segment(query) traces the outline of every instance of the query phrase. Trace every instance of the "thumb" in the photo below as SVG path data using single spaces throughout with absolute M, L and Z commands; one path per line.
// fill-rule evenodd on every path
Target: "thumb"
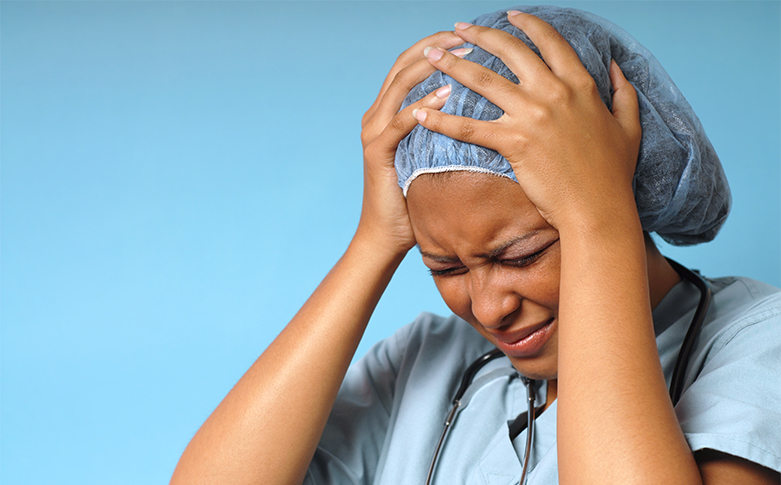
M 636 140 L 638 145 L 642 134 L 639 117 L 639 108 L 635 89 L 630 82 L 626 79 L 621 70 L 615 61 L 611 59 L 611 64 L 609 73 L 611 82 L 614 90 L 612 108 L 612 114 L 627 135 L 632 140 Z

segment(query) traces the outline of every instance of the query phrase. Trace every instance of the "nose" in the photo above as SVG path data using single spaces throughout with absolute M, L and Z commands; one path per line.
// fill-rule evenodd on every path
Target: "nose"
M 490 329 L 500 328 L 508 323 L 505 318 L 520 308 L 523 298 L 509 282 L 504 280 L 501 275 L 489 267 L 469 272 L 469 288 L 472 313 L 481 325 Z

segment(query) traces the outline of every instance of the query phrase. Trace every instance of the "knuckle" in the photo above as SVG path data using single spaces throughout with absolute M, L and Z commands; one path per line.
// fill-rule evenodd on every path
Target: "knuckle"
M 512 158 L 517 158 L 521 156 L 527 152 L 530 143 L 529 138 L 522 134 L 518 134 L 513 137 L 512 144 L 512 153 L 516 156 Z
M 410 74 L 408 68 L 405 68 L 396 73 L 392 82 L 393 86 L 398 86 L 403 88 L 412 87 L 409 84 Z
M 467 62 L 453 55 L 448 52 L 446 52 L 443 56 L 437 63 L 440 69 L 440 70 L 451 69 L 455 67 L 459 62 Z
M 405 130 L 406 124 L 401 118 L 399 115 L 393 117 L 388 125 L 388 129 L 392 130 L 393 131 L 401 131 Z
M 436 95 L 433 91 L 424 97 L 418 101 L 418 107 L 430 107 L 434 106 L 439 98 Z
M 363 130 L 361 133 L 361 142 L 364 147 L 368 146 L 369 144 L 374 138 L 368 131 L 369 130 Z
M 545 42 L 549 42 L 549 43 L 561 41 L 562 37 L 554 28 L 550 27 L 542 27 L 540 34 L 541 39 Z
M 361 128 L 365 128 L 372 118 L 374 113 L 374 110 L 370 109 L 370 110 L 366 112 L 363 116 L 361 120 Z M 363 137 L 363 132 L 362 135 Z
M 433 44 L 436 45 L 456 36 L 452 31 L 440 31 L 422 39 L 412 46 L 409 50 L 414 50 L 417 55 L 424 49 L 422 48 Z
M 594 93 L 598 93 L 598 89 L 596 83 L 592 77 L 586 73 L 579 76 L 573 81 L 575 89 L 579 92 L 582 92 L 586 94 L 593 95 Z
M 392 68 L 396 69 L 404 65 L 408 64 L 410 59 L 414 58 L 414 50 L 416 46 L 411 46 L 400 54 L 397 57 Z
M 552 117 L 552 111 L 547 104 L 534 104 L 528 107 L 527 111 L 527 115 L 534 124 L 540 124 Z
M 493 72 L 487 72 L 482 70 L 476 74 L 473 81 L 476 87 L 481 88 L 486 88 L 490 86 L 493 82 Z
M 521 40 L 511 35 L 507 40 L 500 45 L 497 50 L 497 56 L 501 59 L 510 59 L 517 53 L 519 49 L 523 49 L 527 47 Z
M 484 145 L 491 147 L 501 145 L 500 141 L 506 137 L 501 134 L 497 129 L 487 131 L 484 135 L 485 141 Z
M 378 144 L 376 138 L 366 145 L 364 151 L 364 155 L 365 159 L 370 160 L 378 159 L 377 158 L 382 155 L 382 150 L 380 145 Z
M 552 83 L 549 87 L 549 96 L 551 101 L 555 104 L 568 104 L 572 100 L 573 96 L 573 89 L 566 85 L 562 83 Z
M 466 141 L 471 141 L 474 137 L 476 129 L 474 122 L 470 121 L 464 121 L 459 128 L 459 138 Z
M 433 40 L 439 41 L 442 40 L 451 38 L 455 37 L 452 31 L 440 31 L 429 37 Z

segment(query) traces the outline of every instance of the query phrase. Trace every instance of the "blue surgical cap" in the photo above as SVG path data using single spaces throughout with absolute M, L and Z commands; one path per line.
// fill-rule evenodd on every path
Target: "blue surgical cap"
M 633 182 L 637 207 L 644 230 L 656 233 L 671 244 L 688 245 L 712 240 L 726 219 L 731 205 L 730 190 L 719 159 L 692 108 L 653 55 L 622 29 L 602 18 L 581 10 L 549 6 L 515 7 L 515 9 L 537 16 L 551 24 L 571 45 L 596 83 L 603 102 L 611 109 L 612 89 L 609 78 L 610 61 L 614 59 L 638 93 L 642 136 L 637 166 Z M 398 146 L 395 162 L 399 183 L 406 195 L 409 185 L 420 174 L 459 170 L 489 173 L 518 181 L 509 162 L 496 151 L 455 140 L 418 125 Z M 438 88 L 450 84 L 452 90 L 442 112 L 483 120 L 496 120 L 504 113 L 500 108 L 441 72 L 437 71 L 410 91 L 401 108 L 417 101 Z M 522 40 L 539 55 L 539 51 L 527 36 L 507 21 L 506 9 L 479 17 L 472 23 L 506 31 Z M 518 79 L 497 57 L 471 44 L 463 44 L 474 49 L 465 59 L 484 66 L 517 83 Z

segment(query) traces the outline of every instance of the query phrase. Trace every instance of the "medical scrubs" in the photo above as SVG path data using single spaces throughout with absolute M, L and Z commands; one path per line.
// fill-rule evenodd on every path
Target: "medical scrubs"
M 423 484 L 452 399 L 466 368 L 479 356 L 494 348 L 463 320 L 423 314 L 413 323 L 372 348 L 347 374 L 306 477 L 306 484 Z M 692 450 L 711 448 L 781 471 L 781 294 L 778 289 L 743 277 L 708 280 L 715 294 L 687 369 L 685 390 L 675 409 L 682 429 Z M 441 451 L 433 482 L 439 484 L 518 484 L 526 439 L 526 430 L 511 441 L 508 425 L 527 409 L 526 388 L 507 358 L 501 357 L 479 371 Z M 680 345 L 693 316 L 701 293 L 685 280 L 673 288 L 653 311 L 659 354 L 669 384 Z M 535 421 L 534 438 L 528 484 L 557 484 L 556 401 Z M 544 382 L 537 390 L 539 404 L 545 401 L 546 391 Z

